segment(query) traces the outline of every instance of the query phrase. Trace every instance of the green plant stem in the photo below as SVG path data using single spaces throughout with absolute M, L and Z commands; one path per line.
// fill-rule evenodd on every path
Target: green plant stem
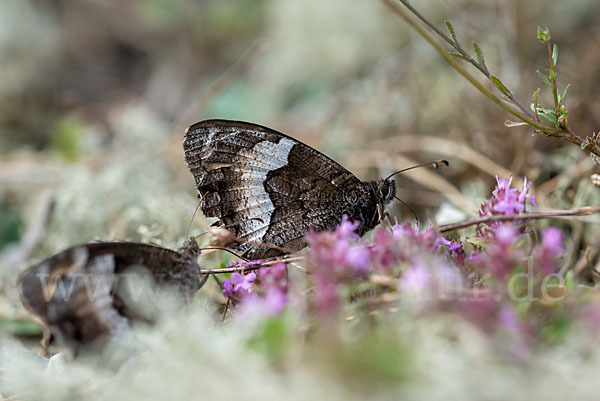
M 420 20 L 454 48 L 457 52 L 476 68 L 489 80 L 491 76 L 489 70 L 478 62 L 455 41 L 432 24 L 409 3 L 408 0 L 398 0 Z M 508 99 L 524 113 L 530 118 L 534 118 L 534 116 L 514 95 L 511 91 L 507 96 Z
M 527 123 L 538 130 L 546 132 L 548 128 L 532 120 L 525 116 L 520 114 L 506 104 L 502 100 L 498 98 L 482 85 L 455 60 L 427 31 L 407 15 L 401 7 L 392 0 L 382 0 L 407 21 L 415 29 L 443 56 L 450 65 L 462 75 L 474 86 L 481 92 L 495 103 L 505 110 L 521 120 Z M 405 5 L 405 0 L 399 0 Z
M 408 15 L 400 5 L 394 0 L 381 0 L 408 23 L 426 40 L 432 45 L 449 64 L 483 94 L 503 109 L 517 118 L 539 131 L 547 135 L 568 141 L 579 146 L 584 142 L 584 139 L 569 130 L 558 130 L 544 125 L 528 115 L 531 113 L 522 114 L 507 104 L 488 90 L 469 73 L 420 25 Z M 589 146 L 584 150 L 600 157 L 600 148 L 597 146 Z M 438 30 L 434 28 L 434 31 L 450 42 L 457 51 L 462 52 L 453 45 L 454 42 Z M 410 10 L 414 10 L 406 0 L 398 0 Z M 425 21 L 423 17 L 419 17 L 428 26 L 432 25 Z

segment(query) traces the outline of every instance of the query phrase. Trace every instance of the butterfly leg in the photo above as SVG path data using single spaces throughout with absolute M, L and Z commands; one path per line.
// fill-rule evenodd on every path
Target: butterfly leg
M 391 215 L 387 209 L 385 211 L 385 216 L 387 219 L 388 223 L 390 227 L 390 229 L 392 228 L 394 224 L 397 224 L 397 220 L 396 218 L 394 222 L 393 220 L 392 222 Z
M 210 275 L 211 274 L 204 274 L 204 275 L 200 280 L 200 284 L 199 288 L 202 288 L 208 279 Z
M 380 224 L 385 228 L 389 229 L 391 231 L 392 224 L 390 215 L 387 209 L 385 209 L 380 205 L 378 203 L 377 208 L 378 224 Z M 385 220 L 387 219 L 389 225 L 386 227 Z

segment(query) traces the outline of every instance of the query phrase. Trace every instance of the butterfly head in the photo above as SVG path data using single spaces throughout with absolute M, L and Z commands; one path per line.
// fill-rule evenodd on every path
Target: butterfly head
M 395 184 L 395 180 L 385 179 L 381 179 L 377 184 L 376 190 L 376 194 L 378 202 L 384 206 L 388 204 L 395 196 L 396 191 Z

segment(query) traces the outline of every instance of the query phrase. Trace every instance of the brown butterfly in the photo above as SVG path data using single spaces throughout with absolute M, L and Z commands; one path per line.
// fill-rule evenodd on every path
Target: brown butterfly
M 147 244 L 127 242 L 102 242 L 77 245 L 64 250 L 28 268 L 20 277 L 21 296 L 24 306 L 50 329 L 44 340 L 49 341 L 49 334 L 61 345 L 65 345 L 76 352 L 81 345 L 85 345 L 127 328 L 132 320 L 149 318 L 140 315 L 131 298 L 126 296 L 123 290 L 127 278 L 133 277 L 141 283 L 139 275 L 130 275 L 132 268 L 140 268 L 151 276 L 155 285 L 173 287 L 185 298 L 191 298 L 201 287 L 209 276 L 202 277 L 196 260 L 201 251 L 194 239 L 178 251 Z
M 195 180 L 198 193 L 202 198 L 201 208 L 206 217 L 215 217 L 219 220 L 214 225 L 231 231 L 244 242 L 231 246 L 249 259 L 258 259 L 282 254 L 281 247 L 295 251 L 306 246 L 303 238 L 310 229 L 317 231 L 331 230 L 341 223 L 343 214 L 351 220 L 361 222 L 356 231 L 360 236 L 377 225 L 383 215 L 383 208 L 395 197 L 395 181 L 388 178 L 377 181 L 363 182 L 342 166 L 318 151 L 286 135 L 266 127 L 245 122 L 221 120 L 206 120 L 193 125 L 187 129 L 183 145 L 188 166 Z

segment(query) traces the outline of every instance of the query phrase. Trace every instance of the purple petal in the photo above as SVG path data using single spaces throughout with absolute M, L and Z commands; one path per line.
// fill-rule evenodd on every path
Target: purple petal
M 549 227 L 544 230 L 543 235 L 543 239 L 542 243 L 544 250 L 555 254 L 559 254 L 563 249 L 563 235 L 562 231 L 557 228 L 553 227 Z

